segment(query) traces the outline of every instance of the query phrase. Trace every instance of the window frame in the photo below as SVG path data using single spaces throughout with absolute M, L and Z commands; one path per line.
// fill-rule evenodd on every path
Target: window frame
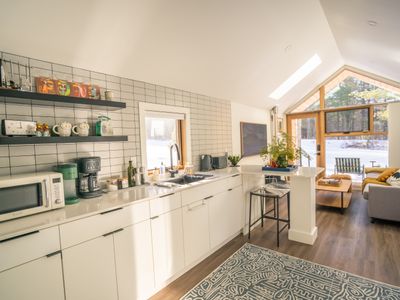
M 184 115 L 184 120 L 177 120 L 177 137 L 178 145 L 180 149 L 181 153 L 181 158 L 179 166 L 178 164 L 178 169 L 184 168 L 184 163 L 189 161 L 187 160 L 192 158 L 191 151 L 190 124 L 190 111 L 188 108 L 173 106 L 149 103 L 143 102 L 139 102 L 140 135 L 141 149 L 141 153 L 142 161 L 141 165 L 147 168 L 147 147 L 146 124 L 145 120 L 146 118 L 146 113 L 153 112 L 169 113 L 174 114 L 178 113 Z M 148 169 L 151 173 L 154 169 Z M 168 167 L 168 164 L 165 166 Z

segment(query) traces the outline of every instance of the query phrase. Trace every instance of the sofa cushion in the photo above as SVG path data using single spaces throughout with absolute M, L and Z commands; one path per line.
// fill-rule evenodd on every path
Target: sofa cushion
M 389 177 L 386 182 L 391 185 L 394 186 L 400 186 L 400 170 L 397 170 L 394 174 Z
M 362 183 L 362 192 L 364 192 L 365 187 L 369 184 L 376 184 L 380 185 L 389 186 L 390 184 L 386 182 L 382 182 L 377 180 L 376 178 L 365 178 Z
M 384 182 L 386 182 L 388 178 L 392 176 L 397 170 L 398 172 L 398 169 L 396 168 L 388 168 L 380 174 L 376 179 L 379 181 Z

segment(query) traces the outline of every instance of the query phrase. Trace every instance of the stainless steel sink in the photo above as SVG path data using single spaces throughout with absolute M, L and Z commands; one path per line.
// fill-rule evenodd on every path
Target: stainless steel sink
M 210 177 L 213 177 L 213 175 L 207 174 L 194 174 L 192 175 L 184 175 L 180 177 L 171 179 L 164 181 L 167 182 L 172 183 L 180 185 L 184 185 L 199 181 L 203 180 Z

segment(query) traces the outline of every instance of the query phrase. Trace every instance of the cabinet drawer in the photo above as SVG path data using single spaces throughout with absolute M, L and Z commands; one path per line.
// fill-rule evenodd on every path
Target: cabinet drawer
M 61 247 L 64 249 L 80 243 L 100 236 L 118 229 L 149 219 L 149 205 L 148 201 L 143 202 L 124 207 L 114 209 L 89 217 L 85 218 L 61 225 L 60 226 Z
M 168 194 L 155 199 L 150 200 L 150 216 L 152 217 L 157 216 L 162 214 L 176 209 L 181 207 L 182 203 L 181 202 L 181 194 L 179 193 L 176 193 L 172 194 Z
M 238 186 L 242 185 L 242 179 L 241 175 L 235 176 L 233 176 L 226 179 L 226 185 L 228 189 L 232 189 Z
M 225 180 L 221 180 L 217 181 L 206 184 L 188 189 L 181 192 L 182 196 L 182 206 L 184 206 L 192 203 L 196 201 L 201 200 L 214 195 L 225 190 Z
M 59 235 L 58 226 L 49 228 L 38 231 L 35 231 L 8 239 L 0 241 L 0 272 L 4 270 L 41 257 L 46 256 L 46 255 L 60 250 Z

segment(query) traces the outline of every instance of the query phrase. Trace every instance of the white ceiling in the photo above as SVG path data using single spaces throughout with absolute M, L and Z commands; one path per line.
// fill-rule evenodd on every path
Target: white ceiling
M 382 65 L 374 69 L 374 65 L 387 60 L 388 52 L 379 60 L 375 54 L 379 43 L 391 42 L 387 51 L 399 48 L 399 40 L 395 40 L 394 32 L 399 29 L 383 17 L 384 13 L 369 18 L 378 19 L 378 28 L 366 27 L 365 32 L 353 29 L 354 16 L 365 26 L 362 14 L 352 10 L 347 13 L 346 8 L 367 3 L 381 3 L 376 0 L 322 1 L 324 10 L 318 0 L 297 1 L 287 0 L 255 0 L 251 1 L 229 0 L 144 0 L 90 0 L 85 1 L 37 0 L 0 0 L 2 15 L 0 19 L 0 50 L 154 83 L 226 99 L 262 108 L 266 108 L 278 104 L 284 109 L 301 98 L 345 63 L 351 64 L 388 77 L 400 76 L 399 72 Z M 321 57 L 323 63 L 279 101 L 271 99 L 267 96 L 315 53 Z M 390 39 L 378 39 L 367 44 L 370 29 L 381 30 L 381 24 Z M 361 58 L 357 56 L 367 46 L 372 51 Z M 327 15 L 335 36 L 333 35 L 325 14 Z M 348 26 L 343 29 L 341 24 L 347 22 Z M 340 21 L 340 15 L 345 16 L 345 20 Z M 393 9 L 390 15 L 395 20 Z M 355 35 L 352 39 L 345 35 Z M 400 2 L 384 0 L 389 3 Z
M 321 0 L 321 3 L 345 64 L 359 68 L 388 78 L 396 81 L 400 81 L 400 40 L 399 36 L 400 30 L 400 0 Z M 378 24 L 375 26 L 370 26 L 367 21 L 374 21 Z

